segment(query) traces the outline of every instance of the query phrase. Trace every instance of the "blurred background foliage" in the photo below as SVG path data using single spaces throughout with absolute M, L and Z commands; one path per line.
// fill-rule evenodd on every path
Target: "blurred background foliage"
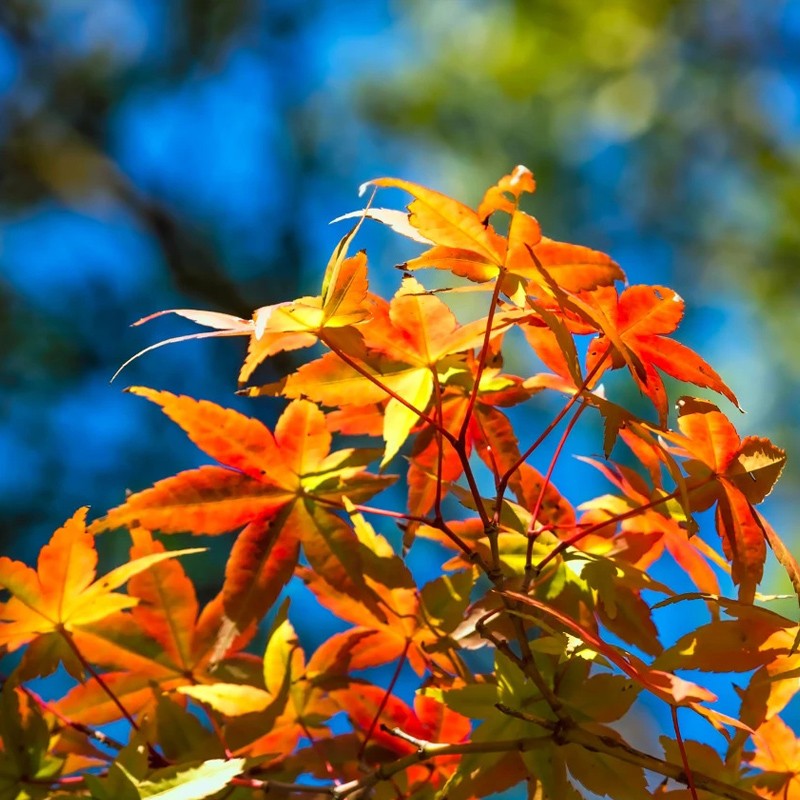
M 477 0 L 4 0 L 0 5 L 0 335 L 4 344 L 0 373 L 0 493 L 4 549 L 29 559 L 52 529 L 85 502 L 101 511 L 161 477 L 197 464 L 198 454 L 152 407 L 119 391 L 137 382 L 253 410 L 232 395 L 243 342 L 205 342 L 168 347 L 137 362 L 111 387 L 107 380 L 132 352 L 188 327 L 165 319 L 133 330 L 127 324 L 162 307 L 202 307 L 248 316 L 253 308 L 313 291 L 338 234 L 327 221 L 358 206 L 356 186 L 379 173 L 406 177 L 476 202 L 484 188 L 519 162 L 535 170 L 540 188 L 532 207 L 549 235 L 607 250 L 624 266 L 632 282 L 666 282 L 686 297 L 690 310 L 681 335 L 721 370 L 750 413 L 738 421 L 741 432 L 760 432 L 800 454 L 800 357 L 800 3 L 795 0 Z M 798 493 L 800 473 L 791 466 L 770 515 L 791 542 L 795 531 L 789 504 Z M 399 263 L 386 236 L 372 230 L 365 238 L 374 262 Z

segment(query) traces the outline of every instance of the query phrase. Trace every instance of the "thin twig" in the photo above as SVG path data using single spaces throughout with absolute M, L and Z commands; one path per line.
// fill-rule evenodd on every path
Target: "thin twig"
M 87 660 L 75 643 L 70 632 L 63 625 L 59 625 L 59 631 L 63 638 L 73 652 L 83 668 L 87 671 L 113 703 L 135 731 L 139 732 L 139 727 L 135 720 L 111 689 L 102 677 Z
M 673 725 L 686 779 L 686 783 L 692 796 L 693 800 L 698 800 L 697 792 L 694 781 L 693 772 L 688 760 L 688 756 L 680 729 L 678 717 L 678 710 L 676 705 L 670 705 Z
M 437 522 L 443 521 L 442 507 L 443 470 L 444 462 L 444 440 L 441 432 L 444 428 L 444 419 L 442 399 L 442 393 L 437 371 L 432 369 L 438 427 L 435 431 L 437 450 L 436 481 L 436 488 L 434 502 L 434 514 Z
M 360 504 L 352 504 L 351 508 L 360 513 L 372 514 L 409 522 L 416 522 L 442 531 L 464 554 L 469 562 L 478 564 L 487 572 L 488 568 L 484 563 L 482 558 L 460 537 L 443 521 L 437 521 L 427 517 L 407 514 Z M 314 496 L 314 501 L 345 511 L 348 510 L 343 502 L 321 496 Z
M 480 352 L 472 390 L 458 436 L 458 440 L 461 444 L 465 444 L 467 431 L 480 388 L 480 383 L 487 361 L 492 332 L 492 326 L 499 298 L 502 283 L 502 279 L 505 274 L 505 270 L 501 270 L 496 279 L 487 316 L 486 330 Z
M 405 645 L 401 654 L 394 672 L 385 693 L 375 714 L 365 737 L 358 751 L 357 760 L 361 761 L 367 746 L 390 697 L 404 665 L 407 654 L 411 643 L 411 639 L 406 639 Z
M 610 351 L 608 350 L 586 377 L 581 385 L 536 439 L 500 478 L 495 515 L 497 516 L 511 477 L 530 456 L 536 450 L 555 428 L 569 411 L 575 403 L 582 399 L 582 393 L 587 389 L 590 382 L 597 373 Z
M 46 701 L 26 686 L 20 684 L 19 689 L 38 705 L 42 711 L 53 714 L 64 726 L 72 729 L 98 743 L 117 751 L 122 750 L 124 745 L 112 737 L 85 724 L 71 719 L 63 714 L 57 707 Z
M 587 407 L 587 403 L 582 403 L 578 408 L 566 427 L 559 441 L 542 482 L 534 508 L 531 513 L 531 519 L 527 533 L 528 540 L 527 545 L 525 565 L 524 593 L 528 591 L 533 576 L 532 561 L 534 544 L 537 537 L 534 532 L 535 525 L 542 507 L 547 490 L 550 484 L 555 466 L 571 432 L 583 412 Z
M 407 733 L 397 727 L 392 728 L 382 723 L 380 727 L 382 731 L 401 739 L 414 746 L 419 750 L 423 750 L 432 743 L 426 740 L 422 740 Z
M 323 331 L 319 331 L 319 340 L 324 344 L 346 364 L 372 383 L 389 397 L 395 400 L 418 416 L 422 420 L 436 429 L 441 430 L 434 419 L 408 401 L 388 386 L 376 376 L 341 349 L 325 335 Z M 449 432 L 443 433 L 448 436 L 454 438 Z

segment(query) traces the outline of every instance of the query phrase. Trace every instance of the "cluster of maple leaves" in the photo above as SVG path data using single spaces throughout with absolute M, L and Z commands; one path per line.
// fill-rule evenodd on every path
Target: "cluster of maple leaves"
M 239 377 L 242 394 L 288 400 L 273 431 L 256 419 L 205 401 L 135 386 L 129 391 L 158 405 L 215 464 L 181 472 L 137 493 L 87 526 L 81 509 L 41 548 L 37 569 L 0 557 L 0 646 L 16 657 L 0 698 L 0 797 L 163 798 L 252 797 L 263 791 L 385 798 L 482 797 L 527 781 L 529 797 L 558 800 L 591 794 L 618 798 L 726 796 L 800 798 L 800 742 L 779 716 L 798 690 L 798 624 L 754 602 L 770 547 L 800 591 L 800 569 L 756 507 L 772 490 L 786 455 L 766 438 L 740 437 L 724 412 L 705 398 L 681 397 L 675 430 L 668 426 L 669 403 L 661 373 L 720 394 L 736 406 L 735 394 L 698 354 L 671 338 L 684 313 L 682 298 L 664 286 L 625 286 L 621 268 L 604 253 L 547 239 L 519 201 L 536 187 L 531 172 L 520 166 L 487 191 L 477 210 L 422 186 L 390 178 L 371 182 L 410 193 L 408 212 L 367 206 L 331 256 L 319 295 L 258 309 L 248 321 L 213 312 L 172 310 L 212 330 L 179 338 L 247 335 L 248 349 Z M 611 492 L 575 507 L 550 480 L 576 422 L 586 411 L 601 420 L 603 459 L 585 459 L 609 480 Z M 375 219 L 427 248 L 405 264 L 401 285 L 389 301 L 369 291 L 366 254 L 348 250 L 365 218 Z M 202 606 L 181 562 L 197 550 L 166 550 L 161 537 L 184 532 L 203 537 L 235 532 L 218 595 Z M 285 587 L 296 575 L 344 627 L 307 655 L 291 623 Z M 405 554 L 418 536 L 437 541 L 449 555 L 439 577 L 421 586 L 387 538 L 372 525 L 399 525 Z M 675 735 L 661 737 L 662 753 L 646 752 L 620 732 L 637 724 L 636 699 L 645 692 L 668 705 Z M 665 647 L 653 609 L 678 603 L 706 605 L 709 621 Z M 685 669 L 749 674 L 738 708 L 724 712 L 712 691 L 677 674 Z M 606 397 L 599 379 L 611 369 L 623 369 L 656 411 L 651 422 Z M 275 383 L 251 385 L 258 366 L 277 353 L 318 345 L 323 353 Z M 541 392 L 562 397 L 561 411 L 541 431 L 517 430 L 505 409 L 537 401 Z M 504 373 L 503 346 L 510 331 L 519 331 L 544 370 L 525 375 Z M 96 535 L 130 536 L 130 561 L 97 578 Z M 653 577 L 649 568 L 666 554 L 683 569 L 697 591 L 681 595 Z M 30 682 L 61 667 L 75 686 L 56 700 L 39 697 Z M 718 747 L 683 738 L 677 709 L 702 716 Z M 479 297 L 487 315 L 460 322 L 450 306 L 469 293 Z M 428 268 L 453 273 L 452 287 L 428 291 L 411 273 Z M 398 677 L 407 664 L 420 680 L 412 704 L 397 696 Z M 528 463 L 543 441 L 560 436 L 544 473 Z M 715 508 L 716 535 L 700 530 L 694 515 Z M 365 670 L 386 665 L 391 675 L 383 686 L 371 682 Z M 739 597 L 723 597 L 719 578 L 729 575 Z M 127 741 L 116 740 L 107 725 L 123 720 Z

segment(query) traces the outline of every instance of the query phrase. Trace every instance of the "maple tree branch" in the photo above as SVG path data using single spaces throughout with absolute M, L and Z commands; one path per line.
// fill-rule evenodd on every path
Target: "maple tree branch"
M 690 787 L 692 779 L 697 788 L 731 800 L 758 800 L 758 795 L 699 772 L 694 771 L 691 778 L 684 767 L 641 751 L 621 740 L 588 731 L 575 724 L 567 725 L 513 709 L 499 702 L 496 707 L 505 714 L 531 723 L 550 731 L 554 735 L 551 741 L 557 744 L 575 744 L 589 751 L 596 752 L 656 773 Z
M 419 749 L 425 749 L 423 748 L 430 743 L 425 740 L 422 740 L 407 733 L 398 727 L 392 728 L 382 723 L 380 727 L 382 731 L 398 738 L 414 746 Z
M 462 467 L 471 493 L 475 502 L 477 512 L 488 534 L 494 526 L 485 509 L 481 495 L 465 449 L 461 449 L 458 443 L 454 446 L 462 463 Z M 499 570 L 499 559 L 494 558 L 495 554 L 493 551 L 493 570 Z
M 112 737 L 85 724 L 71 719 L 65 715 L 56 707 L 46 701 L 24 684 L 20 684 L 19 689 L 38 705 L 43 712 L 52 714 L 66 727 L 70 728 L 102 745 L 118 751 L 123 749 L 124 745 Z
M 485 530 L 485 534 L 489 542 L 492 564 L 492 571 L 487 575 L 496 585 L 502 577 L 502 571 L 500 565 L 501 560 L 499 549 L 499 527 L 491 522 Z
M 471 549 L 462 538 L 457 535 L 448 525 L 444 520 L 440 520 L 435 527 L 440 530 L 464 552 L 469 563 L 477 565 L 488 577 L 493 573 L 491 568 L 484 560 L 480 553 L 476 550 Z
M 271 779 L 260 779 L 256 777 L 236 777 L 230 780 L 230 786 L 237 786 L 262 791 L 265 795 L 271 791 L 279 791 L 287 793 L 309 794 L 327 797 L 332 796 L 336 787 L 327 787 L 323 785 L 306 784 L 289 782 Z
M 328 794 L 337 800 L 342 800 L 355 794 L 367 793 L 380 782 L 389 780 L 395 775 L 413 766 L 440 756 L 476 753 L 490 753 L 516 751 L 523 752 L 544 745 L 552 739 L 549 735 L 487 742 L 437 743 L 418 740 L 417 751 L 387 764 L 383 764 L 361 778 L 328 789 Z M 748 797 L 735 800 L 761 800 Z
M 501 289 L 502 279 L 505 274 L 505 270 L 501 270 L 496 279 L 487 316 L 486 329 L 478 360 L 473 386 L 458 436 L 458 441 L 463 445 L 466 441 L 467 431 L 480 388 L 480 383 L 486 364 L 492 332 L 492 327 Z

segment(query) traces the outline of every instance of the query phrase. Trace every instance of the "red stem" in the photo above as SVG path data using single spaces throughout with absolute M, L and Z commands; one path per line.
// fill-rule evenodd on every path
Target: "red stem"
M 677 706 L 671 705 L 671 710 L 673 725 L 686 779 L 686 782 L 693 800 L 698 800 L 697 792 L 694 781 L 693 773 L 689 763 L 685 745 L 681 733 L 678 719 Z
M 86 659 L 81 652 L 75 643 L 70 633 L 62 625 L 60 628 L 60 633 L 83 667 L 98 684 L 135 731 L 139 731 L 138 725 L 132 716 L 127 710 L 102 677 Z
M 340 782 L 330 762 L 319 749 L 319 745 L 308 728 L 302 716 L 298 716 L 298 722 L 310 744 L 311 749 L 315 752 L 317 756 L 322 762 L 327 773 L 335 785 L 339 785 Z
M 383 516 L 395 519 L 423 524 L 440 530 L 467 556 L 470 561 L 474 561 L 476 554 L 463 539 L 453 532 L 443 520 L 433 520 L 426 517 L 406 514 L 359 504 L 353 504 L 352 507 L 355 511 Z M 314 501 L 342 510 L 346 510 L 344 504 L 338 501 L 322 497 L 314 497 Z
M 49 779 L 45 778 L 26 777 L 19 780 L 24 783 L 40 786 L 71 787 L 85 783 L 83 776 L 66 776 L 62 777 Z
M 391 398 L 397 401 L 417 415 L 420 419 L 442 432 L 442 434 L 454 440 L 456 439 L 448 432 L 442 431 L 435 420 L 416 407 L 385 384 L 334 344 L 320 330 L 319 335 L 320 341 L 324 344 L 344 362 L 384 392 Z
M 435 519 L 439 522 L 444 521 L 441 510 L 442 496 L 442 479 L 444 455 L 443 451 L 444 445 L 444 440 L 441 432 L 444 428 L 444 420 L 442 400 L 441 386 L 439 382 L 437 371 L 432 369 L 436 402 L 437 419 L 439 427 L 435 432 L 438 450 L 437 455 L 437 468 L 436 491 L 434 503 L 434 509 Z
M 501 270 L 496 279 L 487 317 L 486 329 L 479 357 L 472 390 L 459 434 L 457 439 L 463 444 L 466 440 L 466 434 L 479 391 L 482 374 L 485 368 L 491 337 L 493 320 L 497 307 L 502 279 L 505 274 L 505 270 Z
M 397 665 L 384 695 L 358 752 L 357 758 L 360 762 L 373 733 L 396 684 L 403 666 L 411 643 L 410 639 L 407 638 L 403 651 L 399 657 Z
M 412 522 L 418 522 L 424 524 L 433 525 L 433 521 L 426 517 L 418 516 L 360 504 L 352 504 L 352 508 L 357 511 L 387 517 L 394 519 Z M 313 501 L 320 503 L 337 508 L 337 509 L 346 510 L 345 506 L 342 502 L 329 498 L 313 495 Z
M 544 477 L 532 514 L 527 533 L 528 538 L 525 567 L 526 581 L 526 590 L 532 573 L 532 563 L 533 548 L 536 538 L 534 531 L 537 519 L 542 507 L 546 493 L 551 481 L 553 471 L 570 434 L 582 413 L 588 407 L 584 402 L 576 411 L 564 430 L 552 457 L 547 471 Z

